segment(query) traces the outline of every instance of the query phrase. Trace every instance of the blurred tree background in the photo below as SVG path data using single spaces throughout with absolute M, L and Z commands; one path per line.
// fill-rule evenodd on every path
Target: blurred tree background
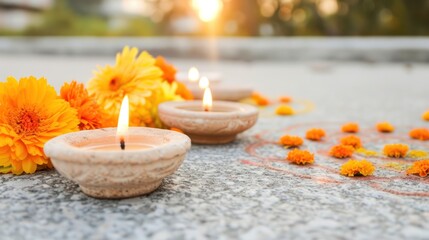
M 379 35 L 396 36 L 429 36 L 429 0 L 39 0 L 14 0 L 0 0 L 0 35 L 55 36 L 201 36 L 209 34 L 225 36 L 375 36 Z

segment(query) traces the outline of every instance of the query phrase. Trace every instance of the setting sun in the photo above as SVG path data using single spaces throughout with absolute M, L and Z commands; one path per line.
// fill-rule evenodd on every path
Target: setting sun
M 222 1 L 220 0 L 193 0 L 192 3 L 193 7 L 198 11 L 198 15 L 201 20 L 205 22 L 209 22 L 214 20 L 219 14 L 222 8 Z

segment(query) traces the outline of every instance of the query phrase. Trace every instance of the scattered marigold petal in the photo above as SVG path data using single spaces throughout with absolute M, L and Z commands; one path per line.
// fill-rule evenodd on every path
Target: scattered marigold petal
M 170 128 L 171 131 L 175 131 L 180 133 L 184 133 L 181 129 L 173 127 Z
M 424 158 L 429 157 L 429 153 L 423 150 L 414 149 L 414 150 L 409 151 L 407 155 L 408 157 L 413 158 Z
M 350 157 L 353 155 L 354 149 L 353 147 L 345 145 L 339 144 L 341 145 L 336 145 L 332 147 L 329 153 L 332 156 L 338 158 L 345 158 Z
M 326 134 L 324 130 L 319 128 L 311 128 L 313 129 L 309 129 L 306 133 L 306 138 L 310 140 L 317 141 L 321 140 Z
M 351 159 L 342 165 L 340 170 L 340 174 L 342 175 L 351 177 L 356 176 L 368 176 L 372 175 L 375 170 L 375 169 L 374 165 L 370 162 L 364 159 L 360 160 L 355 160 Z
M 421 177 L 426 177 L 429 173 L 429 159 L 425 159 L 427 160 L 422 160 L 414 162 L 412 166 L 407 170 L 407 174 L 411 174 L 418 175 Z
M 343 125 L 341 129 L 343 132 L 352 133 L 357 133 L 359 130 L 359 125 L 356 123 L 347 123 Z
M 359 148 L 355 150 L 355 152 L 363 155 L 367 157 L 371 157 L 379 155 L 378 154 L 378 152 L 376 151 L 370 150 L 363 148 Z
M 393 132 L 394 130 L 394 126 L 388 122 L 379 122 L 381 123 L 377 123 L 376 127 L 379 132 L 388 133 Z
M 416 129 L 412 129 L 409 133 L 409 136 L 414 139 L 420 140 L 424 141 L 429 140 L 429 129 L 425 128 L 414 128 Z
M 260 106 L 266 106 L 270 104 L 270 101 L 264 96 L 259 93 L 255 92 L 252 94 L 252 98 L 255 103 Z
M 279 115 L 292 115 L 294 114 L 294 110 L 291 106 L 287 105 L 281 105 L 276 108 L 276 114 Z
M 281 96 L 279 99 L 280 102 L 283 103 L 290 103 L 292 100 L 292 98 L 288 96 Z
M 314 162 L 314 154 L 313 154 L 306 150 L 292 149 L 288 154 L 286 159 L 290 162 L 292 163 L 305 165 L 306 164 L 310 164 Z
M 346 145 L 351 146 L 356 149 L 361 147 L 362 146 L 361 139 L 358 137 L 354 135 L 351 135 L 343 137 L 340 141 L 342 145 Z
M 389 157 L 400 158 L 405 157 L 406 154 L 409 149 L 408 145 L 402 144 L 388 144 L 384 146 L 383 151 L 384 154 Z
M 297 147 L 303 144 L 303 139 L 301 137 L 297 136 L 287 135 L 285 135 L 280 138 L 280 144 L 281 144 L 288 147 Z
M 429 110 L 425 112 L 424 112 L 422 116 L 422 119 L 426 121 L 429 121 Z

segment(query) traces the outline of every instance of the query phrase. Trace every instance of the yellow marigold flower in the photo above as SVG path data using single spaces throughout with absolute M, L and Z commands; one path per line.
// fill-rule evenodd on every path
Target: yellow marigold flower
M 306 150 L 304 150 L 294 149 L 290 151 L 287 156 L 287 160 L 292 163 L 305 165 L 306 164 L 310 164 L 314 162 L 314 155 L 308 151 Z
M 384 146 L 383 152 L 385 155 L 389 157 L 400 158 L 404 157 L 409 149 L 408 145 L 402 144 L 388 144 Z
M 49 85 L 44 78 L 38 79 L 32 77 L 22 78 L 18 81 L 12 77 L 7 78 L 7 81 L 0 83 L 0 165 L 15 174 L 32 173 L 36 171 L 38 166 L 42 166 L 53 167 L 43 151 L 43 145 L 50 139 L 59 135 L 79 130 L 78 129 L 79 121 L 77 117 L 77 112 L 74 108 L 70 107 L 69 103 L 58 97 L 53 87 Z
M 289 96 L 281 96 L 279 99 L 280 102 L 283 103 L 290 103 L 292 100 L 293 99 Z
M 102 125 L 102 116 L 99 107 L 94 98 L 89 96 L 87 91 L 82 83 L 77 83 L 75 80 L 70 83 L 65 83 L 62 87 L 60 91 L 60 96 L 69 103 L 71 107 L 75 108 L 77 110 L 79 121 L 80 119 L 79 128 L 81 130 L 86 130 L 100 128 Z
M 270 101 L 264 96 L 259 93 L 255 92 L 252 94 L 252 98 L 255 103 L 260 106 L 266 106 L 270 104 Z
M 424 112 L 422 116 L 422 119 L 426 121 L 429 121 L 429 110 L 425 112 Z
M 379 132 L 388 133 L 393 132 L 394 130 L 394 126 L 388 122 L 379 122 L 381 123 L 377 123 L 376 127 Z
M 94 95 L 103 111 L 107 113 L 104 126 L 116 126 L 121 103 L 125 95 L 128 95 L 130 103 L 130 124 L 134 126 L 136 124 L 147 125 L 148 119 L 152 119 L 156 116 L 147 115 L 152 109 L 157 107 L 156 102 L 159 98 L 161 90 L 162 78 L 163 74 L 162 70 L 155 65 L 155 60 L 148 52 L 143 52 L 138 55 L 138 48 L 133 48 L 125 47 L 122 52 L 117 54 L 116 59 L 116 64 L 112 66 L 99 67 L 94 73 L 94 77 L 88 82 L 88 91 L 90 95 Z
M 374 165 L 370 162 L 364 159 L 360 160 L 350 160 L 345 163 L 341 166 L 340 173 L 342 175 L 351 177 L 356 176 L 367 176 L 372 175 L 375 170 L 375 169 Z
M 412 166 L 407 170 L 407 174 L 413 174 L 418 175 L 421 177 L 426 177 L 429 173 L 429 159 L 425 159 L 427 160 L 422 160 L 414 162 Z
M 332 156 L 338 158 L 347 158 L 352 156 L 353 155 L 354 149 L 352 146 L 345 145 L 339 144 L 341 145 L 336 145 L 332 147 L 329 153 Z
M 276 114 L 279 115 L 292 115 L 294 114 L 294 110 L 291 106 L 287 105 L 281 105 L 276 108 Z
M 297 147 L 303 144 L 303 139 L 301 137 L 297 136 L 287 135 L 285 135 L 280 138 L 280 144 L 281 144 L 288 147 Z
M 317 141 L 321 140 L 326 134 L 324 130 L 319 128 L 311 128 L 313 129 L 309 129 L 306 133 L 306 138 L 310 140 Z
M 170 83 L 174 82 L 176 79 L 176 73 L 177 71 L 174 66 L 166 61 L 164 57 L 160 56 L 159 55 L 156 59 L 155 65 L 161 69 L 163 73 L 162 78 Z
M 357 133 L 359 130 L 359 125 L 356 123 L 347 123 L 343 125 L 341 129 L 343 132 L 352 133 Z
M 409 132 L 409 136 L 414 139 L 416 139 L 424 141 L 429 140 L 429 129 L 425 128 L 415 128 Z

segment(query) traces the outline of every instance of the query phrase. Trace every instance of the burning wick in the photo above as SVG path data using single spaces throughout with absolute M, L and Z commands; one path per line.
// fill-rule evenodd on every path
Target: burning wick
M 120 142 L 120 146 L 122 150 L 125 150 L 125 141 L 123 137 L 121 137 Z
M 207 89 L 206 87 L 204 91 L 203 102 L 203 108 L 205 112 L 209 112 L 211 110 L 212 106 L 212 96 L 211 91 L 209 87 L 207 87 Z

